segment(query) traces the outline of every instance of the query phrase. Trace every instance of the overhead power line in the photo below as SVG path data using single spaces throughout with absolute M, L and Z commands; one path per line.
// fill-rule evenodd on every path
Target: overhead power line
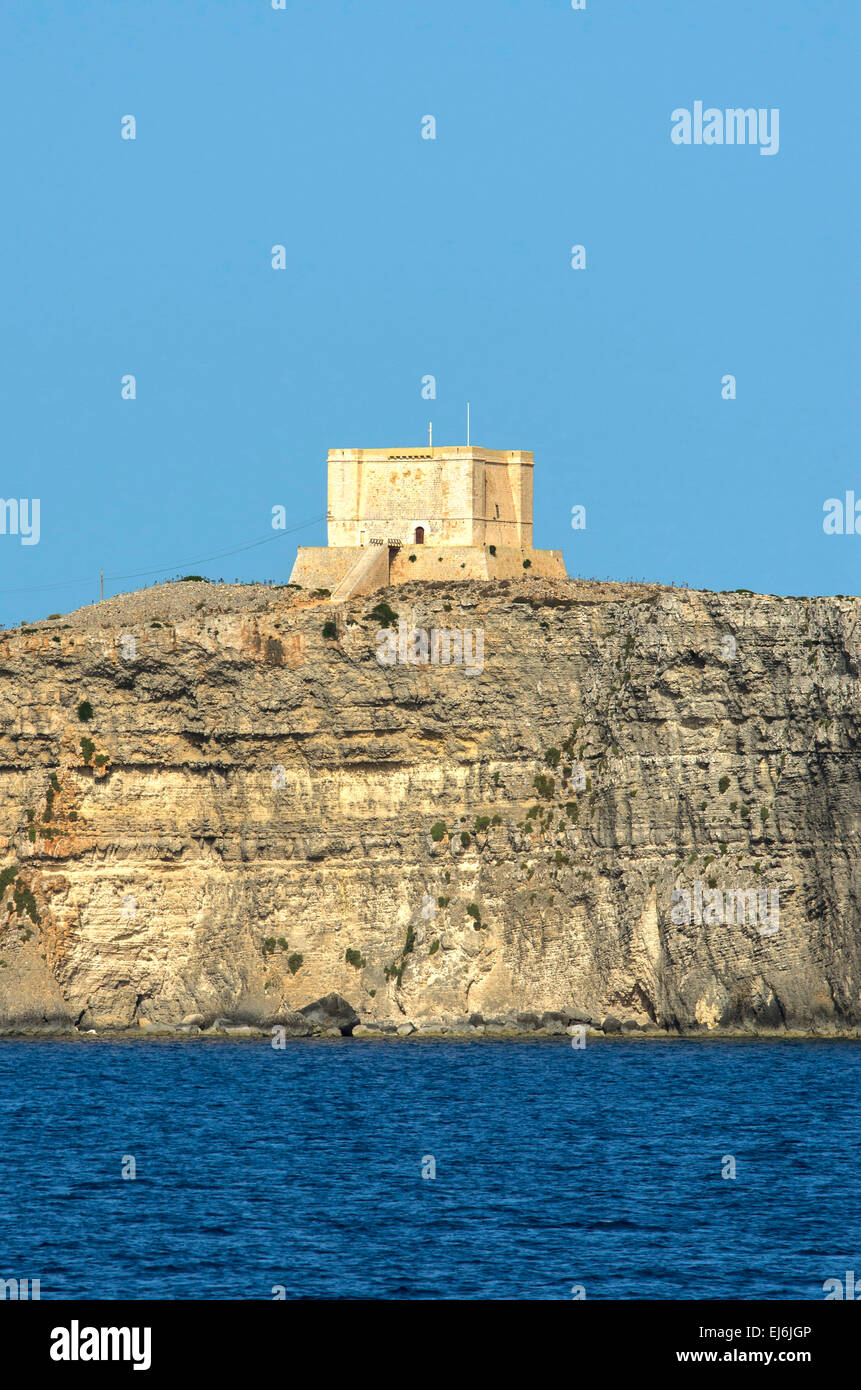
M 103 577 L 107 580 L 115 582 L 167 573 L 196 564 L 203 564 L 214 560 L 228 557 L 274 541 L 312 526 L 326 519 L 324 513 L 315 518 L 251 542 L 207 556 L 200 556 L 152 569 L 129 572 L 122 574 L 110 574 Z M 93 575 L 82 578 L 0 589 L 0 594 L 28 593 L 38 590 L 51 590 L 94 582 Z

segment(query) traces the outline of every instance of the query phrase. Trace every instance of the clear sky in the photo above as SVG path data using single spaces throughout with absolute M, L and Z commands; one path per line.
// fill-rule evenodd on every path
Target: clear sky
M 2 0 L 0 59 L 2 174 L 2 498 L 40 499 L 39 544 L 0 534 L 0 623 L 36 618 L 94 600 L 102 565 L 107 595 L 181 573 L 286 581 L 297 545 L 326 543 L 322 520 L 293 536 L 271 530 L 272 507 L 284 505 L 290 527 L 324 516 L 327 448 L 422 444 L 465 443 L 465 400 L 471 400 L 473 444 L 535 451 L 535 545 L 563 549 L 570 574 L 798 594 L 858 592 L 861 535 L 825 535 L 822 503 L 861 487 L 859 452 L 858 89 L 861 7 L 839 0 L 589 0 L 580 12 L 567 0 L 287 0 L 283 11 L 266 0 Z M 704 107 L 779 109 L 779 147 L 673 144 L 671 112 Z M 199 559 L 267 537 L 272 542 L 207 564 Z M 571 530 L 571 508 L 586 506 L 586 530 Z M 571 246 L 585 246 L 586 269 L 571 269 Z M 136 377 L 136 400 L 121 399 L 124 375 Z M 436 400 L 421 398 L 423 376 L 436 377 Z M 272 269 L 272 246 L 286 247 L 286 269 Z M 165 575 L 118 581 L 109 576 L 162 569 Z M 722 398 L 722 378 L 736 377 L 736 400 Z M 420 138 L 426 115 L 436 118 L 436 140 Z M 135 116 L 135 140 L 120 138 L 125 115 Z

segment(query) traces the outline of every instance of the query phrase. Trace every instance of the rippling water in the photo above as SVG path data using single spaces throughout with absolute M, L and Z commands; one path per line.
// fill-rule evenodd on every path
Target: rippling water
M 598 1041 L 578 1053 L 566 1038 L 536 1042 L 301 1041 L 275 1052 L 268 1042 L 0 1042 L 0 1278 L 40 1278 L 42 1297 L 270 1299 L 279 1284 L 289 1297 L 464 1298 L 570 1298 L 576 1284 L 591 1298 L 823 1298 L 822 1281 L 861 1267 L 858 1046 L 853 1043 Z M 136 1159 L 136 1180 L 121 1179 L 124 1154 Z M 720 1177 L 724 1154 L 736 1159 L 736 1179 Z M 435 1160 L 436 1178 L 422 1179 L 423 1158 Z

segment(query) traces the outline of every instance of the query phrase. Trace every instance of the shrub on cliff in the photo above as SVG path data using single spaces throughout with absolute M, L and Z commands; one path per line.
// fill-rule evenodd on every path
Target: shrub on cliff
M 77 707 L 77 716 L 81 722 L 87 722 L 93 719 L 94 713 L 91 703 L 87 700 L 82 700 Z
M 22 916 L 26 912 L 34 924 L 39 925 L 41 920 L 32 891 L 28 887 L 19 884 L 15 889 L 13 895 L 14 907 L 18 916 Z
M 385 601 L 381 601 L 366 615 L 366 619 L 372 619 L 378 623 L 381 628 L 386 628 L 394 626 L 397 622 L 398 616 Z
M 533 784 L 541 796 L 548 800 L 552 798 L 554 793 L 555 783 L 553 778 L 540 774 L 534 777 Z

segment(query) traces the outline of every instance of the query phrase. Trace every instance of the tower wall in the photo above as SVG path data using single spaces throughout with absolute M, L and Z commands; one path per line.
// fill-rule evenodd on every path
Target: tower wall
M 416 527 L 423 527 L 426 544 L 455 546 L 492 544 L 522 546 L 527 528 L 531 539 L 531 488 L 532 454 L 515 451 L 491 451 L 466 447 L 430 449 L 331 450 L 328 459 L 328 545 L 333 546 L 364 546 L 375 540 L 400 540 L 405 544 L 413 543 Z

